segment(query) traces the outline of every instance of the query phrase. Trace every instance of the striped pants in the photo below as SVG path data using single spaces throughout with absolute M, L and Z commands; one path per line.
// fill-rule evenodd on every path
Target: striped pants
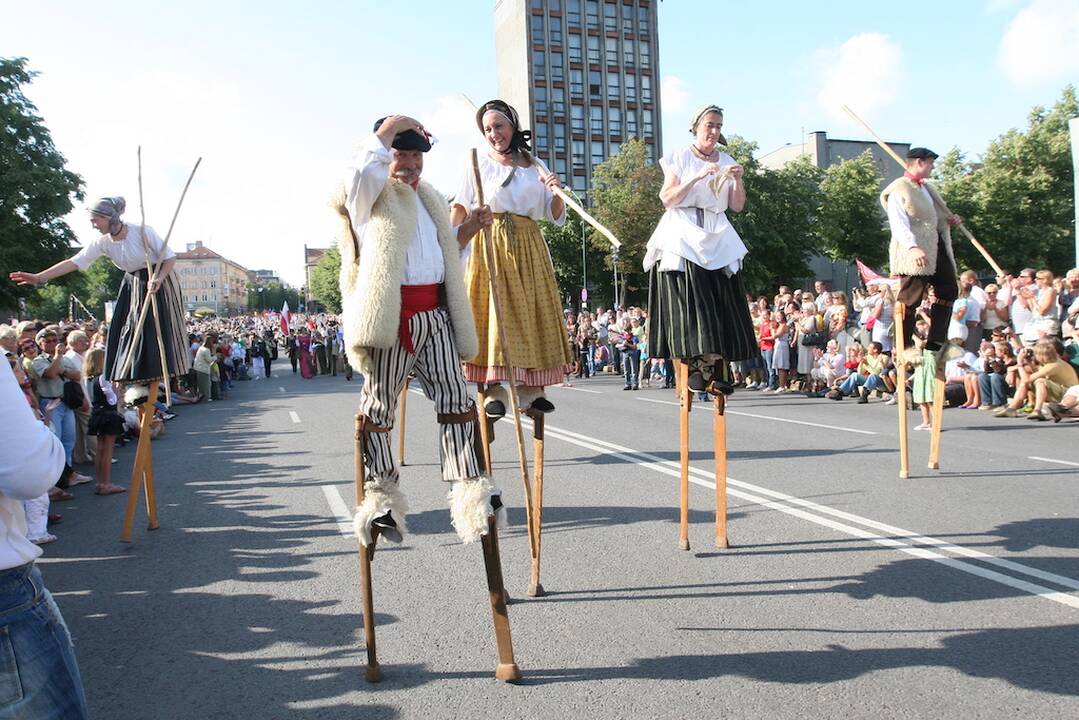
M 448 314 L 444 308 L 415 314 L 409 322 L 415 353 L 409 353 L 397 341 L 392 348 L 368 350 L 373 371 L 365 377 L 361 392 L 360 411 L 376 425 L 393 428 L 400 392 L 409 375 L 414 374 L 420 382 L 426 396 L 434 402 L 436 414 L 461 414 L 475 406 L 464 380 Z M 475 423 L 440 424 L 440 450 L 443 481 L 451 481 L 475 478 L 481 474 L 475 451 Z M 392 451 L 389 433 L 377 432 L 368 435 L 365 463 L 368 480 L 398 481 L 398 471 Z

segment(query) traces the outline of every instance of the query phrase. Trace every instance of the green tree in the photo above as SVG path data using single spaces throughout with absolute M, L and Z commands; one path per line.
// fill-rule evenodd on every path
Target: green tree
M 881 176 L 870 149 L 855 158 L 843 161 L 824 170 L 820 185 L 822 202 L 819 212 L 818 233 L 820 237 L 822 252 L 834 261 L 849 261 L 857 257 L 873 267 L 879 267 L 887 260 L 889 235 L 885 229 L 883 212 L 879 201 Z
M 592 238 L 592 228 L 585 223 L 576 212 L 567 209 L 566 221 L 561 227 L 541 220 L 539 225 L 550 252 L 561 299 L 575 308 L 579 306 L 583 276 L 581 270 L 586 270 L 589 295 L 589 307 L 596 307 L 597 303 L 609 305 L 612 297 L 611 276 L 605 265 L 606 255 L 602 247 L 597 247 Z M 586 267 L 582 269 L 582 241 L 584 242 Z M 601 236 L 600 241 L 609 249 L 609 242 Z
M 68 256 L 75 236 L 63 218 L 73 208 L 73 199 L 83 199 L 82 178 L 65 168 L 65 158 L 55 147 L 50 134 L 36 108 L 23 94 L 22 87 L 31 82 L 35 74 L 28 70 L 26 58 L 0 58 L 0 155 L 0 268 L 36 272 Z M 8 280 L 6 274 L 0 281 L 0 308 L 16 308 L 19 298 L 29 298 L 44 291 L 17 286 Z M 54 309 L 44 298 L 66 293 L 56 289 L 71 286 L 74 279 L 69 276 L 52 284 L 43 298 L 30 306 Z
M 664 209 L 658 195 L 664 178 L 659 166 L 648 161 L 647 146 L 637 138 L 632 138 L 623 144 L 618 152 L 596 168 L 593 174 L 593 185 L 590 195 L 596 219 L 612 231 L 622 244 L 619 254 L 619 268 L 625 275 L 626 298 L 621 298 L 624 304 L 643 304 L 647 299 L 647 277 L 642 268 L 645 247 Z M 609 242 L 597 233 L 592 232 L 592 243 L 606 255 L 604 266 L 609 273 L 612 268 Z
M 333 246 L 324 253 L 315 267 L 312 271 L 310 291 L 313 297 L 324 306 L 328 312 L 337 313 L 341 311 L 341 293 L 339 279 L 341 260 L 340 253 L 337 247 Z
M 817 233 L 818 211 L 821 204 L 821 171 L 802 158 L 776 170 L 761 167 L 754 156 L 757 144 L 732 135 L 726 151 L 745 169 L 744 180 L 747 197 L 746 207 L 742 213 L 728 212 L 728 216 L 749 250 L 743 272 L 743 278 L 747 291 L 755 294 L 773 291 L 777 284 L 799 281 L 811 274 L 807 260 L 818 249 L 819 241 Z

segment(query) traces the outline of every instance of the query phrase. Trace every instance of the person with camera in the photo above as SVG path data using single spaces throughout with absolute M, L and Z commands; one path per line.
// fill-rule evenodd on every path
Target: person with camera
M 629 326 L 620 333 L 618 344 L 623 360 L 623 370 L 625 381 L 624 391 L 639 390 L 640 340 L 641 340 L 640 325 L 638 319 L 634 317 L 629 319 Z
M 1048 403 L 1059 403 L 1069 388 L 1079 383 L 1076 370 L 1061 357 L 1062 343 L 1058 337 L 1040 339 L 1033 348 L 1022 348 L 1017 357 L 1020 368 L 1015 394 L 1011 402 L 1003 409 L 994 414 L 998 417 L 1017 417 L 1018 413 L 1025 403 L 1031 402 L 1029 420 L 1047 420 L 1052 418 L 1050 412 L 1043 407 Z
M 37 377 L 37 393 L 40 411 L 45 414 L 47 406 L 55 405 L 51 413 L 51 428 L 63 445 L 67 465 L 71 467 L 76 439 L 76 421 L 75 410 L 83 405 L 86 396 L 76 397 L 72 387 L 65 388 L 65 384 L 70 382 L 81 391 L 81 368 L 75 360 L 67 356 L 67 342 L 61 342 L 55 329 L 46 328 L 37 334 L 37 344 L 42 350 L 32 363 Z M 73 473 L 68 486 L 75 486 L 89 482 L 93 479 L 80 473 Z M 69 499 L 65 495 L 56 499 Z

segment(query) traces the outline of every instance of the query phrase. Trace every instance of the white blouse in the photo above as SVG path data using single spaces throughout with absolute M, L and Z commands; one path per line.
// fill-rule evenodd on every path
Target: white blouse
M 85 246 L 71 259 L 80 270 L 85 270 L 101 255 L 107 255 L 118 268 L 127 272 L 136 272 L 146 268 L 146 254 L 143 244 L 143 230 L 148 241 L 150 262 L 155 265 L 162 261 L 175 257 L 175 253 L 166 245 L 164 241 L 151 227 L 126 222 L 127 230 L 125 237 L 121 240 L 113 240 L 110 235 L 102 235 Z
M 646 271 L 658 262 L 660 271 L 684 271 L 686 259 L 707 270 L 725 269 L 732 274 L 741 270 L 742 260 L 748 251 L 725 214 L 729 204 L 732 182 L 726 182 L 718 194 L 712 189 L 712 178 L 696 182 L 678 206 L 666 210 L 648 242 L 643 265 Z M 687 147 L 662 157 L 660 164 L 666 176 L 675 175 L 682 183 L 697 173 L 708 163 L 695 155 L 691 148 Z M 720 151 L 717 163 L 721 169 L 736 164 L 735 159 Z
M 560 226 L 565 222 L 565 209 L 557 219 L 552 215 L 551 207 L 554 196 L 542 181 L 537 165 L 546 174 L 550 172 L 546 165 L 533 155 L 534 164 L 527 168 L 505 166 L 482 154 L 478 160 L 484 199 L 494 213 L 511 213 L 529 217 L 535 220 L 546 220 Z M 470 157 L 456 193 L 453 203 L 469 209 L 477 205 L 474 189 L 474 177 Z

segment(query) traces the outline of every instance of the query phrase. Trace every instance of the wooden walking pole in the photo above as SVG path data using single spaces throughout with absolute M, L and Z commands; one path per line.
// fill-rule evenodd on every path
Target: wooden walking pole
M 533 500 L 516 387 L 516 368 L 512 362 L 503 319 L 501 291 L 498 280 L 499 276 L 498 260 L 495 254 L 490 228 L 485 228 L 483 232 L 484 252 L 489 265 L 489 274 L 491 295 L 498 334 L 502 349 L 503 360 L 507 369 L 509 392 L 512 408 L 512 415 L 516 433 L 519 462 L 524 489 L 530 552 L 533 564 L 538 563 L 536 535 L 533 514 Z M 471 152 L 473 175 L 477 205 L 484 205 L 483 191 L 478 162 L 477 150 L 473 148 Z
M 529 410 L 527 413 L 533 422 L 533 463 L 535 487 L 534 493 L 533 521 L 535 528 L 535 554 L 531 569 L 530 583 L 528 593 L 529 597 L 539 597 L 546 594 L 540 580 L 540 568 L 542 545 L 542 521 L 544 470 L 544 433 L 545 415 L 541 412 Z
M 156 499 L 153 482 L 152 465 L 151 431 L 153 416 L 153 403 L 156 398 L 158 382 L 152 381 L 149 388 L 151 394 L 140 408 L 140 426 L 139 439 L 136 450 L 121 537 L 121 542 L 130 543 L 140 490 L 145 483 L 146 491 L 145 501 L 148 514 L 148 530 L 159 528 L 156 509 Z
M 371 546 L 366 548 L 357 537 L 362 600 L 362 609 L 367 659 L 367 665 L 365 674 L 367 682 L 376 683 L 382 680 L 382 673 L 377 656 L 371 573 L 371 562 L 377 541 L 377 532 L 373 530 Z M 364 500 L 365 470 L 365 449 L 364 414 L 357 413 L 355 423 L 354 470 L 356 507 L 361 506 Z
M 882 138 L 873 131 L 871 127 L 847 106 L 843 104 L 842 109 L 854 120 L 859 124 L 873 137 L 877 144 L 901 166 L 906 170 L 906 163 Z M 978 251 L 999 277 L 1005 274 L 1001 267 L 961 221 L 956 226 Z M 953 214 L 936 191 L 926 185 L 935 203 L 949 216 Z
M 940 444 L 942 427 L 946 380 L 941 377 L 934 377 L 934 392 L 931 417 L 931 426 L 930 451 L 928 463 L 928 468 L 935 470 L 939 469 Z M 937 358 L 937 362 L 941 362 L 943 358 Z
M 398 462 L 399 466 L 405 466 L 405 429 L 407 406 L 407 399 L 409 387 L 409 380 L 407 376 L 400 394 L 399 403 L 400 409 L 398 427 Z
M 727 531 L 727 457 L 725 408 L 726 396 L 718 393 L 714 398 L 714 409 L 713 422 L 715 463 L 716 509 L 715 523 L 716 527 L 716 536 L 715 541 L 718 548 L 724 549 L 729 547 Z
M 486 471 L 489 477 L 493 477 L 493 469 L 491 457 L 491 444 L 494 440 L 493 423 L 491 419 L 487 417 L 484 411 L 484 407 L 486 396 L 486 390 L 487 386 L 483 383 L 477 383 L 477 398 L 480 436 L 481 438 L 483 458 Z
M 677 381 L 680 398 L 680 523 L 679 548 L 683 550 L 689 550 L 690 546 L 688 534 L 689 516 L 689 421 L 692 402 L 692 391 L 688 386 L 689 366 L 688 360 L 678 359 L 676 363 Z
M 514 681 L 521 678 L 521 672 L 515 661 L 509 622 L 506 606 L 506 596 L 500 558 L 497 523 L 496 519 L 493 515 L 488 517 L 488 534 L 481 536 L 481 541 L 496 639 L 498 662 L 496 670 L 496 678 L 503 681 Z
M 893 314 L 893 325 L 896 329 L 895 358 L 899 361 L 895 363 L 897 372 L 896 395 L 899 418 L 899 444 L 900 460 L 899 479 L 905 479 L 909 478 L 909 440 L 906 414 L 907 410 L 907 389 L 906 382 L 907 378 L 906 363 L 903 359 L 906 339 L 904 335 L 903 325 L 906 312 L 906 307 L 904 303 L 898 301 L 894 303 Z
M 146 291 L 153 316 L 162 375 L 162 379 L 165 384 L 166 404 L 171 406 L 171 392 L 168 368 L 159 313 L 156 298 L 156 292 L 151 292 L 150 285 L 155 277 L 155 269 L 150 260 L 150 248 L 146 233 L 145 213 L 143 195 L 141 152 L 141 145 L 137 150 L 139 203 L 140 209 L 140 231 L 144 252 L 144 256 L 148 280 Z M 132 344 L 128 353 L 129 359 L 136 345 Z M 155 403 L 157 399 L 155 392 L 153 399 Z
M 168 245 L 174 226 L 188 189 L 201 161 L 201 156 L 196 162 L 186 182 L 173 216 L 167 233 L 164 239 L 164 246 Z M 140 339 L 149 306 L 144 303 L 137 323 L 133 331 L 130 346 L 134 347 Z M 133 356 L 129 353 L 122 366 L 119 376 L 124 376 L 130 368 Z M 147 283 L 156 278 L 157 268 L 151 270 Z

